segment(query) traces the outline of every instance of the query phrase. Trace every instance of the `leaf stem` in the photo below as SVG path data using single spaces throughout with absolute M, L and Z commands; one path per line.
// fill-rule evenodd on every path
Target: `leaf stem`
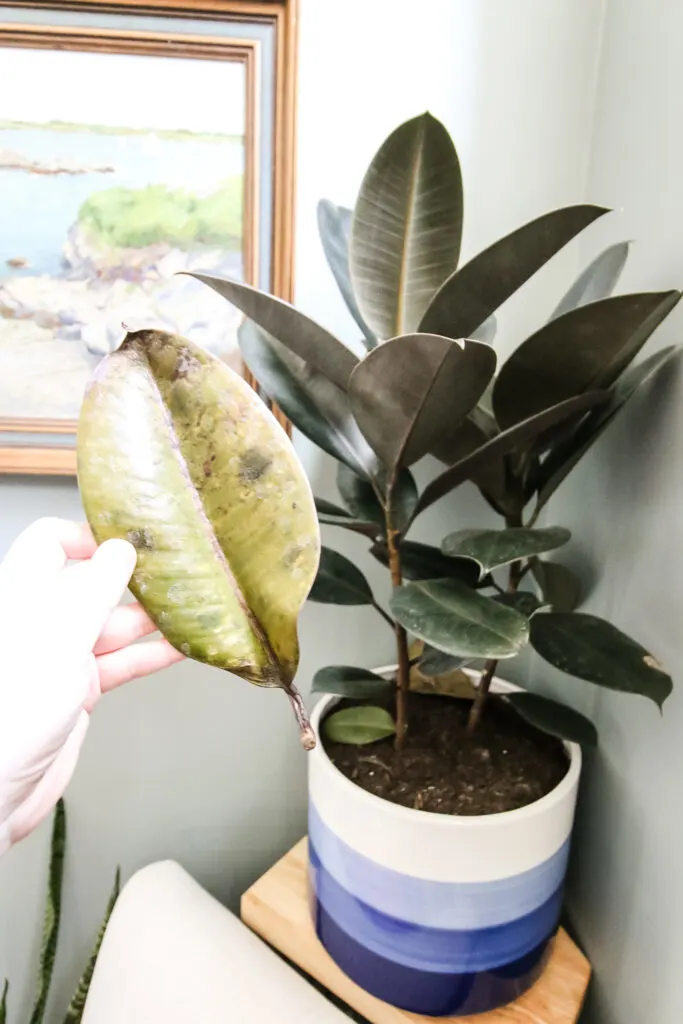
M 395 628 L 395 622 L 384 610 L 373 597 L 371 604 L 380 615 L 387 623 L 393 631 Z
M 315 734 L 310 724 L 303 700 L 298 690 L 292 683 L 284 688 L 293 710 L 300 732 L 300 738 L 302 745 L 306 751 L 312 750 L 316 745 L 316 739 Z
M 395 744 L 397 749 L 401 749 L 405 743 L 408 727 L 408 710 L 410 663 L 406 630 L 396 621 L 394 625 L 397 649 L 396 732 Z M 387 486 L 385 511 L 387 550 L 392 586 L 396 588 L 402 586 L 402 574 L 400 548 L 400 532 L 393 523 L 393 492 L 396 481 L 397 470 L 395 470 Z

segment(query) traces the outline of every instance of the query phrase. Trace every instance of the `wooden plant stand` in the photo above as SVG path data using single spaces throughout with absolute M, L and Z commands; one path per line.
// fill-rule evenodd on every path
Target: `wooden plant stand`
M 348 978 L 335 964 L 317 939 L 310 917 L 307 894 L 307 842 L 305 838 L 259 879 L 241 898 L 241 917 L 246 925 L 335 996 L 373 1024 L 419 1024 L 436 1020 L 395 1008 L 368 994 Z M 538 982 L 521 998 L 504 1008 L 484 1014 L 449 1019 L 474 1024 L 576 1024 L 590 977 L 590 966 L 586 958 L 562 928 L 556 937 L 547 967 Z

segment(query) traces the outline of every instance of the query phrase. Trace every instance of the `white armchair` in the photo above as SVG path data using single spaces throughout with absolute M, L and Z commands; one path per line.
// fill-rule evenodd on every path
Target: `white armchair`
M 178 864 L 169 861 L 155 864 L 140 871 L 125 885 L 108 925 L 89 992 L 82 1024 L 275 1024 L 347 1024 L 349 1020 L 196 883 Z

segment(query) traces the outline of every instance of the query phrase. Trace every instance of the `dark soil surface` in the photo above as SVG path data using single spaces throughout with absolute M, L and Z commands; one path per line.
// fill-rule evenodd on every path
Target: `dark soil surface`
M 370 793 L 406 807 L 444 814 L 461 815 L 482 815 L 513 810 L 535 802 L 553 790 L 567 772 L 569 762 L 561 741 L 538 731 L 524 721 L 499 698 L 491 697 L 474 736 L 467 736 L 466 728 L 470 702 L 465 699 L 410 693 L 409 732 L 403 751 L 395 751 L 393 738 L 360 747 L 323 740 L 328 756 L 345 776 Z M 358 702 L 344 701 L 343 707 Z

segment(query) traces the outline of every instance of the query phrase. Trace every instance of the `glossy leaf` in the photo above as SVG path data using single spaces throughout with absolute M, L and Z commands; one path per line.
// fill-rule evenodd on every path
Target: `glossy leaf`
M 84 400 L 78 431 L 78 475 L 86 515 L 98 542 L 115 537 L 131 540 L 139 553 L 130 588 L 172 645 L 194 659 L 228 670 L 259 685 L 289 688 L 298 664 L 297 618 L 316 574 L 319 552 L 319 531 L 311 489 L 287 436 L 246 381 L 203 350 L 177 336 L 154 331 L 130 333 L 119 350 L 101 362 Z
M 546 325 L 520 345 L 503 366 L 497 377 L 493 394 L 494 413 L 501 428 L 509 427 L 549 407 L 597 387 L 607 387 L 613 383 L 613 368 L 620 366 L 629 352 L 629 362 L 654 328 L 678 300 L 678 292 L 648 293 L 612 297 L 569 312 Z
M 117 869 L 113 886 L 105 913 L 99 929 L 94 948 L 90 956 L 75 992 L 68 1007 L 63 1024 L 79 1024 L 82 1019 L 89 990 L 97 960 L 107 926 L 120 892 L 120 869 Z
M 431 450 L 431 454 L 449 466 L 453 465 L 483 446 L 497 434 L 495 429 L 490 435 L 469 417 L 464 422 L 446 428 Z M 472 479 L 490 503 L 501 513 L 505 515 L 505 506 L 508 495 L 507 477 L 503 455 L 489 461 L 474 474 Z
M 317 211 L 318 230 L 326 259 L 349 311 L 362 332 L 365 346 L 369 350 L 376 346 L 377 338 L 366 323 L 358 307 L 351 283 L 349 267 L 349 243 L 352 215 L 352 211 L 337 205 L 326 199 L 321 199 L 318 204 Z
M 480 579 L 477 567 L 469 560 L 462 558 L 449 558 L 436 547 L 418 542 L 404 540 L 400 544 L 401 565 L 403 576 L 410 580 L 449 578 L 460 579 L 469 586 L 475 587 Z M 389 564 L 386 541 L 375 541 L 370 550 L 374 557 L 387 568 Z
M 353 289 L 364 318 L 380 338 L 392 338 L 415 330 L 433 294 L 457 265 L 461 241 L 463 210 L 462 182 L 457 153 L 445 126 L 426 113 L 401 125 L 388 137 L 374 157 L 363 179 L 353 215 L 350 243 L 350 269 Z
M 495 316 L 491 315 L 483 324 L 470 333 L 469 337 L 474 340 L 478 340 L 488 344 L 493 344 L 497 330 L 497 321 Z
M 338 526 L 374 539 L 379 532 L 377 524 L 352 517 L 348 512 L 330 502 L 316 497 L 315 503 L 319 524 Z
M 311 692 L 319 692 L 338 695 L 352 699 L 369 699 L 381 697 L 391 692 L 393 686 L 392 682 L 366 669 L 352 666 L 336 665 L 323 668 L 316 672 L 313 681 Z
M 537 596 L 531 592 L 527 591 L 516 591 L 518 592 L 499 594 L 491 599 L 497 602 L 513 608 L 521 614 L 528 618 L 535 614 L 543 607 Z
M 36 995 L 29 1024 L 42 1024 L 44 1018 L 56 960 L 61 914 L 63 877 L 66 840 L 66 814 L 64 802 L 60 798 L 54 812 L 51 839 L 48 886 L 42 937 Z
M 581 582 L 573 572 L 561 563 L 544 561 L 536 558 L 532 565 L 532 574 L 540 589 L 544 602 L 551 606 L 553 611 L 568 613 L 574 611 L 580 603 L 581 597 Z
M 327 739 L 334 742 L 356 745 L 362 745 L 369 744 L 394 735 L 395 731 L 395 724 L 390 714 L 384 709 L 372 706 L 361 706 L 341 710 L 333 713 L 323 720 L 323 730 Z
M 470 337 L 509 298 L 553 256 L 597 218 L 608 212 L 605 208 L 587 205 L 577 205 L 553 211 L 534 220 L 494 243 L 449 277 L 432 299 L 419 325 L 420 332 L 440 334 L 450 337 Z
M 447 536 L 442 542 L 442 552 L 451 557 L 468 558 L 477 562 L 483 574 L 501 566 L 555 549 L 568 542 L 571 536 L 570 531 L 561 527 L 550 527 L 545 529 L 514 528 L 495 530 L 482 530 L 470 529 L 457 531 Z
M 384 511 L 373 487 L 369 481 L 360 478 L 345 466 L 339 465 L 337 473 L 337 487 L 345 505 L 354 516 L 376 522 L 384 531 L 385 521 Z M 418 499 L 417 486 L 413 477 L 409 470 L 405 469 L 398 474 L 392 497 L 392 504 L 396 528 L 402 531 L 409 522 Z
M 610 689 L 647 696 L 660 707 L 672 691 L 672 680 L 661 664 L 642 646 L 605 620 L 583 613 L 553 613 L 535 615 L 531 621 L 531 643 L 537 653 L 556 668 L 568 674 Z
M 475 341 L 457 341 L 432 335 L 413 334 L 394 338 L 368 354 L 352 373 L 349 385 L 349 398 L 356 421 L 371 446 L 391 472 L 398 465 L 410 466 L 428 453 L 447 425 L 462 422 L 475 405 L 495 370 L 496 358 L 491 346 Z
M 515 610 L 504 606 L 478 593 L 458 579 L 413 582 L 395 589 L 391 601 L 391 612 L 405 629 L 431 646 L 450 654 L 466 658 L 509 658 L 518 653 L 528 640 L 528 624 L 526 619 Z
M 373 596 L 370 587 L 361 571 L 348 558 L 333 550 L 322 546 L 318 571 L 308 598 L 314 602 L 344 605 L 361 605 L 373 603 Z
M 419 499 L 412 519 L 442 497 L 467 480 L 473 479 L 490 464 L 512 450 L 532 441 L 549 427 L 606 402 L 609 396 L 607 392 L 592 392 L 569 400 L 533 416 L 498 435 L 482 446 L 460 460 L 432 481 L 425 489 Z
M 321 326 L 284 301 L 248 285 L 218 275 L 203 273 L 189 274 L 211 287 L 265 331 L 277 339 L 289 350 L 343 389 L 347 387 L 349 378 L 358 359 L 344 344 Z
M 297 429 L 324 451 L 347 465 L 357 473 L 374 478 L 379 474 L 378 460 L 362 435 L 352 415 L 346 392 L 286 348 L 251 321 L 245 320 L 237 332 L 242 355 L 248 368 L 270 398 L 274 400 Z
M 610 400 L 602 407 L 593 411 L 568 437 L 554 445 L 541 465 L 538 483 L 538 508 L 543 507 L 562 482 L 608 426 L 630 398 L 667 363 L 676 350 L 675 346 L 671 346 L 654 354 L 640 363 L 630 367 L 619 379 L 610 393 Z
M 420 671 L 424 675 L 434 677 L 432 676 L 442 675 L 460 669 L 469 662 L 469 659 L 448 654 L 434 648 L 427 644 L 424 644 L 423 652 L 418 663 Z
M 505 695 L 505 700 L 525 721 L 545 733 L 586 746 L 596 746 L 598 741 L 597 731 L 593 723 L 586 717 L 570 707 L 541 695 L 525 692 L 513 692 Z
M 555 309 L 550 319 L 555 319 L 572 309 L 609 297 L 613 292 L 620 277 L 628 257 L 630 246 L 628 242 L 613 244 L 599 254 L 582 272 L 569 289 Z

